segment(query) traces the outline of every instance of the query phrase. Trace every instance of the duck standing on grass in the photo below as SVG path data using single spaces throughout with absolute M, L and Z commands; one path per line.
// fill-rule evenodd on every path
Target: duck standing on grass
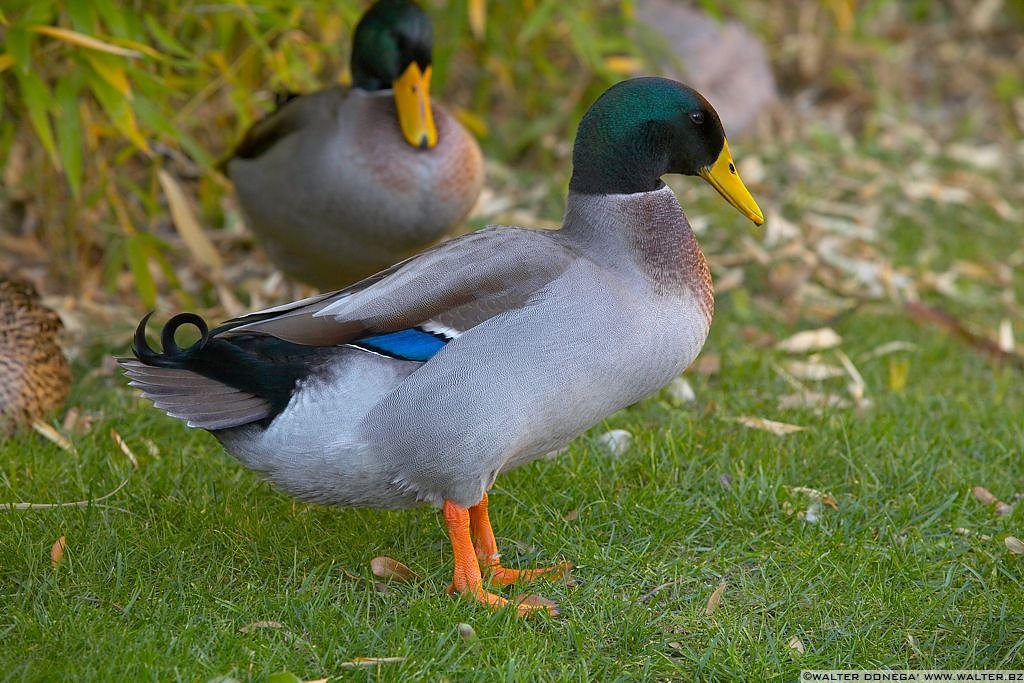
M 336 87 L 284 100 L 276 111 L 252 127 L 224 165 L 236 189 L 248 225 L 276 265 L 293 278 L 326 290 L 346 286 L 412 255 L 457 229 L 474 205 L 484 183 L 482 157 L 474 138 L 450 114 L 430 101 L 432 26 L 422 9 L 409 0 L 380 0 L 365 13 L 354 31 L 351 62 L 353 87 Z
M 706 340 L 714 305 L 708 266 L 676 198 L 659 177 L 668 172 L 703 176 L 743 215 L 760 225 L 764 217 L 736 171 L 718 115 L 699 92 L 664 78 L 637 78 L 612 86 L 591 107 L 580 124 L 573 154 L 574 167 L 563 226 L 555 231 L 493 227 L 446 242 L 351 287 L 238 318 L 211 331 L 196 314 L 179 314 L 165 324 L 159 354 L 147 344 L 144 318 L 135 334 L 135 359 L 120 359 L 132 384 L 171 415 L 212 432 L 234 456 L 295 497 L 315 503 L 400 508 L 423 501 L 442 508 L 454 554 L 453 590 L 495 608 L 507 601 L 485 589 L 484 575 L 496 586 L 566 573 L 571 564 L 525 571 L 502 567 L 489 519 L 487 492 L 498 474 L 552 452 L 610 414 L 658 390 L 690 365 Z M 185 323 L 198 326 L 202 339 L 184 350 L 174 343 L 174 332 Z M 520 614 L 544 608 L 520 603 Z
M 57 341 L 58 336 L 63 327 L 59 316 L 41 303 L 38 293 L 32 285 L 0 276 L 0 438 L 24 426 L 28 426 L 62 407 L 68 395 L 71 382 L 71 368 Z

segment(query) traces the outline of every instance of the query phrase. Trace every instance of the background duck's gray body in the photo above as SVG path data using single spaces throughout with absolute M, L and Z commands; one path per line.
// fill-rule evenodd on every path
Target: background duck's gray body
M 706 338 L 714 306 L 706 263 L 672 191 L 664 186 L 652 192 L 606 196 L 570 194 L 564 227 L 557 232 L 498 227 L 451 241 L 396 267 L 368 284 L 252 316 L 253 321 L 222 334 L 267 333 L 301 343 L 341 342 L 318 370 L 299 382 L 286 408 L 265 426 L 255 422 L 214 432 L 229 451 L 293 496 L 320 503 L 400 508 L 423 500 L 439 506 L 445 498 L 465 507 L 478 502 L 500 472 L 530 461 L 561 446 L 608 415 L 659 389 L 692 363 Z M 425 363 L 394 359 L 346 344 L 368 329 L 399 329 L 405 324 L 460 333 Z M 203 393 L 194 393 L 195 405 L 168 411 L 201 427 L 207 410 Z M 128 372 L 151 396 L 149 367 L 130 364 Z
M 274 140 L 271 146 L 250 157 L 236 156 L 227 165 L 249 227 L 259 238 L 274 263 L 294 278 L 328 289 L 369 276 L 422 249 L 456 228 L 472 208 L 483 184 L 481 153 L 475 141 L 457 121 L 436 103 L 433 108 L 439 143 L 429 151 L 412 148 L 404 139 L 397 120 L 392 90 L 372 92 L 336 87 L 293 99 L 254 129 L 253 139 Z

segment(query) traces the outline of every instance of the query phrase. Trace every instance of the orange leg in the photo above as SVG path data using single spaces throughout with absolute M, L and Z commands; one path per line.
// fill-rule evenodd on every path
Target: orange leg
M 509 603 L 506 599 L 488 592 L 484 589 L 480 567 L 475 553 L 470 535 L 470 510 L 446 500 L 442 509 L 452 544 L 454 559 L 454 571 L 452 585 L 450 590 L 466 595 L 474 600 L 497 610 Z M 519 614 L 523 616 L 541 609 L 546 609 L 550 613 L 555 614 L 554 608 L 520 604 L 515 606 Z
M 520 582 L 528 582 L 542 577 L 556 579 L 565 576 L 573 567 L 572 563 L 566 562 L 553 566 L 521 570 L 504 568 L 500 563 L 500 556 L 488 514 L 488 497 L 486 493 L 478 504 L 469 508 L 469 514 L 476 555 L 480 563 L 489 573 L 491 583 L 504 586 Z

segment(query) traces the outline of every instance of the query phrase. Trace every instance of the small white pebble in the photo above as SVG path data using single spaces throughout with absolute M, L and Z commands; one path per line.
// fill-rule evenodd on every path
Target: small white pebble
M 815 501 L 810 504 L 804 514 L 803 519 L 805 522 L 813 524 L 819 522 L 819 512 L 821 507 L 819 502 Z
M 683 377 L 677 377 L 668 384 L 666 388 L 670 399 L 675 405 L 680 405 L 696 401 L 696 394 L 688 381 Z
M 1013 536 L 1007 536 L 1004 540 L 1004 544 L 1011 553 L 1016 554 L 1024 554 L 1024 542 Z
M 625 454 L 629 449 L 632 443 L 634 437 L 630 432 L 620 429 L 615 429 L 607 432 L 599 437 L 598 441 L 602 448 L 611 455 L 620 456 Z

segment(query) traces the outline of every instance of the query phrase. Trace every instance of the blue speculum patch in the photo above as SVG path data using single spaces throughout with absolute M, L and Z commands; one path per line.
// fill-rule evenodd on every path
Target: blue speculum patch
M 405 360 L 425 362 L 435 355 L 447 342 L 446 338 L 416 328 L 396 332 L 365 337 L 355 341 L 354 345 L 382 354 Z

